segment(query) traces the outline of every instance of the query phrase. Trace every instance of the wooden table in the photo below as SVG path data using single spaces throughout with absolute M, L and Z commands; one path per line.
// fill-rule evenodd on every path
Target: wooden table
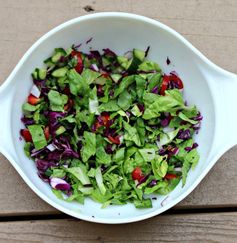
M 6 159 L 0 154 L 0 242 L 94 242 L 151 242 L 155 241 L 164 242 L 188 242 L 192 241 L 199 242 L 237 242 L 237 147 L 234 147 L 222 157 L 194 192 L 178 205 L 164 214 L 142 222 L 125 225 L 104 225 L 94 224 L 74 219 L 59 212 L 44 202 L 33 193 L 23 181 Z M 210 59 L 227 70 L 237 73 L 237 0 L 231 0 L 148 0 L 118 0 L 114 1 L 104 0 L 78 0 L 0 0 L 0 79 L 2 83 L 28 48 L 43 34 L 57 25 L 72 18 L 92 12 L 109 11 L 122 11 L 140 14 L 156 19 L 172 27 L 183 35 Z

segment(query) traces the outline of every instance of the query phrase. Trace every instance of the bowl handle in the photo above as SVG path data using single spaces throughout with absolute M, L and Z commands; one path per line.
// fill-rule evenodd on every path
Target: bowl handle
M 5 154 L 11 155 L 15 154 L 14 149 L 13 141 L 12 140 L 11 119 L 11 113 L 12 105 L 14 105 L 13 99 L 14 91 L 13 93 L 14 88 L 13 85 L 8 85 L 9 82 L 5 82 L 0 88 L 0 117 L 1 115 L 0 122 L 0 152 L 5 155 L 7 155 Z
M 209 79 L 211 83 L 210 87 L 211 87 L 213 93 L 216 111 L 215 112 L 216 116 L 215 118 L 216 122 L 215 137 L 213 145 L 213 150 L 211 153 L 214 157 L 218 154 L 222 155 L 224 153 L 232 147 L 237 144 L 237 75 L 224 70 L 220 68 L 216 71 L 211 73 Z

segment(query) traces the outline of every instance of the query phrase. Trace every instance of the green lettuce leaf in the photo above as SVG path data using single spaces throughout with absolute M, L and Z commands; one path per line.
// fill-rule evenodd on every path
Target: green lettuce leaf
M 123 161 L 125 156 L 125 148 L 121 148 L 117 150 L 116 151 L 116 152 L 113 156 L 113 160 L 115 163 L 121 161 Z
M 138 150 L 141 155 L 146 162 L 149 162 L 153 160 L 154 159 L 155 159 L 156 154 L 156 150 L 153 148 L 142 148 L 144 149 L 140 149 Z
M 151 161 L 152 169 L 154 175 L 158 180 L 162 178 L 166 175 L 168 169 L 168 165 L 166 159 L 167 158 L 162 156 L 156 155 L 155 159 L 154 159 Z
M 146 198 L 148 199 L 143 199 L 142 201 L 138 200 L 134 200 L 134 204 L 136 208 L 141 208 L 139 209 L 144 208 L 152 208 L 152 203 L 150 198 Z
M 103 179 L 101 171 L 101 167 L 98 167 L 95 172 L 95 178 L 99 189 L 102 195 L 105 195 L 106 191 L 106 188 L 103 182 Z
M 47 142 L 45 137 L 44 132 L 41 125 L 32 125 L 28 126 L 29 131 L 32 137 L 33 143 L 36 150 L 39 150 L 45 147 L 46 145 L 47 147 Z
M 112 97 L 116 98 L 117 97 L 127 89 L 135 80 L 134 75 L 129 75 L 131 76 L 124 77 L 120 83 L 118 88 L 116 90 L 115 88 L 114 96 Z
M 122 109 L 126 111 L 127 110 L 128 110 L 132 103 L 132 96 L 128 93 L 129 92 L 125 90 L 124 92 L 119 95 L 118 102 L 118 106 Z
M 86 167 L 83 165 L 81 164 L 76 167 L 72 167 L 67 169 L 67 172 L 71 174 L 83 184 L 81 185 L 86 185 L 91 184 L 89 177 L 88 178 Z
M 90 113 L 92 113 L 97 115 L 101 114 L 99 112 L 99 104 L 97 96 L 97 90 L 96 85 L 90 93 L 89 102 L 89 109 Z
M 110 155 L 106 153 L 104 148 L 103 146 L 99 146 L 98 148 L 97 146 L 96 153 L 96 162 L 99 164 L 103 164 L 107 165 L 111 163 L 111 155 Z
M 138 146 L 141 146 L 141 143 L 140 138 L 138 132 L 136 128 L 131 126 L 126 122 L 125 121 L 123 122 L 125 131 L 124 138 L 125 140 L 133 142 Z
M 137 95 L 139 100 L 141 101 L 142 98 L 145 91 L 146 83 L 147 83 L 145 79 L 138 75 L 135 76 L 136 86 L 136 95 Z
M 88 161 L 88 160 L 91 156 L 96 154 L 96 135 L 93 133 L 85 131 L 83 136 L 84 138 L 83 142 L 83 146 L 81 150 L 82 161 L 84 162 Z
M 110 101 L 106 103 L 102 103 L 99 107 L 99 112 L 101 112 L 105 111 L 110 112 L 117 111 L 121 109 L 118 105 L 116 100 L 110 100 Z
M 178 116 L 179 118 L 192 124 L 196 124 L 199 122 L 194 120 L 193 120 L 187 117 L 184 113 L 180 112 L 179 112 Z
M 81 75 L 84 80 L 85 80 L 88 85 L 89 85 L 95 81 L 100 75 L 101 77 L 101 73 L 93 71 L 94 70 L 88 69 L 84 69 Z
M 67 74 L 69 82 L 70 91 L 73 95 L 77 96 L 78 95 L 83 95 L 87 94 L 90 89 L 89 85 L 85 79 L 78 73 L 77 73 L 75 69 L 71 69 Z
M 167 90 L 165 96 L 156 95 L 155 101 L 147 106 L 146 107 L 143 116 L 144 119 L 147 120 L 154 118 L 159 117 L 161 112 L 167 112 L 174 113 L 179 109 L 185 108 L 184 107 L 184 103 L 181 92 L 179 90 L 175 89 L 172 90 Z
M 50 103 L 50 109 L 53 111 L 57 111 L 64 112 L 64 105 L 67 103 L 68 99 L 67 95 L 61 94 L 57 91 L 53 90 L 50 90 L 48 94 L 48 98 Z
M 90 113 L 86 110 L 82 110 L 84 111 L 78 111 L 76 114 L 75 119 L 78 125 L 79 124 L 82 122 L 84 122 L 89 126 L 87 127 L 92 127 L 93 124 L 95 120 L 95 115 L 91 113 Z
M 161 85 L 162 80 L 161 77 L 161 73 L 156 73 L 154 74 L 149 74 L 149 76 L 147 77 L 149 81 L 148 88 L 149 92 L 150 91 L 155 87 L 157 86 L 160 87 Z

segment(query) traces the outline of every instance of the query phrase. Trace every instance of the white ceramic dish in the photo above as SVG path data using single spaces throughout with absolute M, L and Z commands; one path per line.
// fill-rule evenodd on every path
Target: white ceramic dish
M 125 13 L 98 13 L 77 18 L 69 21 L 53 29 L 38 40 L 26 53 L 12 72 L 6 81 L 0 88 L 0 113 L 2 117 L 0 121 L 0 151 L 11 163 L 25 181 L 37 195 L 54 207 L 70 215 L 84 220 L 102 223 L 127 223 L 142 220 L 159 214 L 174 206 L 189 194 L 200 182 L 223 153 L 237 143 L 237 128 L 236 123 L 237 113 L 236 104 L 237 76 L 222 69 L 211 62 L 205 57 L 185 39 L 172 29 L 154 20 L 141 16 Z M 176 70 L 185 83 L 185 97 L 189 104 L 196 104 L 204 117 L 201 130 L 195 140 L 199 143 L 200 161 L 195 170 L 189 173 L 186 185 L 182 188 L 180 183 L 169 195 L 169 199 L 163 207 L 161 203 L 165 197 L 161 196 L 153 203 L 153 209 L 135 209 L 134 205 L 112 206 L 101 210 L 101 205 L 87 199 L 84 205 L 76 203 L 68 203 L 56 198 L 49 186 L 37 177 L 35 165 L 23 154 L 23 142 L 19 140 L 19 131 L 22 126 L 20 121 L 21 115 L 21 106 L 27 96 L 32 85 L 30 73 L 37 66 L 41 66 L 43 60 L 50 56 L 54 47 L 68 47 L 75 43 L 84 42 L 93 36 L 93 41 L 88 45 L 83 45 L 81 50 L 86 51 L 91 46 L 95 49 L 100 49 L 108 47 L 120 54 L 135 48 L 145 49 L 147 46 L 151 46 L 149 58 L 161 64 L 162 69 L 166 72 Z M 165 61 L 168 55 L 171 61 L 171 65 L 167 66 Z

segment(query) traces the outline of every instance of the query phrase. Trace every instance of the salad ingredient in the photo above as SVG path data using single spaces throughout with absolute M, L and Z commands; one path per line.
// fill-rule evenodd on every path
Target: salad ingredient
M 33 85 L 27 100 L 22 107 L 23 114 L 22 121 L 25 127 L 19 132 L 25 141 L 24 151 L 28 157 L 34 160 L 40 178 L 49 184 L 57 197 L 68 202 L 75 200 L 80 203 L 84 203 L 84 199 L 88 197 L 102 204 L 102 208 L 112 205 L 121 205 L 131 202 L 138 208 L 148 208 L 152 207 L 153 194 L 165 195 L 172 191 L 181 180 L 184 186 L 190 168 L 194 168 L 199 161 L 198 144 L 194 142 L 194 136 L 200 128 L 202 117 L 196 106 L 188 106 L 184 99 L 182 91 L 184 87 L 182 80 L 175 72 L 165 75 L 157 63 L 148 59 L 149 47 L 145 51 L 134 49 L 121 56 L 107 48 L 101 53 L 95 50 L 86 53 L 79 51 L 78 47 L 73 46 L 67 50 L 60 48 L 56 48 L 52 56 L 45 60 L 46 68 L 37 68 L 32 72 Z

